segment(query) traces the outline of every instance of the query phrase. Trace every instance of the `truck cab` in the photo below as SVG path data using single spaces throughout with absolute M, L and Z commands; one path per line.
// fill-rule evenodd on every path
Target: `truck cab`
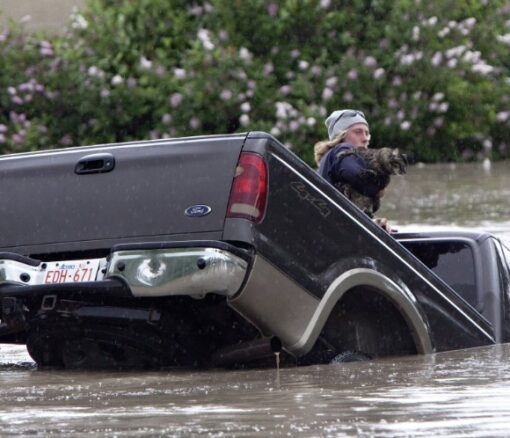
M 491 324 L 496 342 L 508 342 L 510 334 L 508 327 L 508 309 L 510 269 L 510 251 L 500 239 L 489 233 L 481 231 L 449 228 L 444 230 L 422 230 L 415 232 L 400 233 L 395 236 L 397 240 L 456 292 Z

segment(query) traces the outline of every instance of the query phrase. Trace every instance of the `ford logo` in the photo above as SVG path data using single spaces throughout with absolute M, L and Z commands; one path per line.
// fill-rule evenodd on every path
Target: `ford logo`
M 186 216 L 191 217 L 200 217 L 208 215 L 211 211 L 211 207 L 210 207 L 206 205 L 194 205 L 187 208 L 186 208 L 184 212 Z

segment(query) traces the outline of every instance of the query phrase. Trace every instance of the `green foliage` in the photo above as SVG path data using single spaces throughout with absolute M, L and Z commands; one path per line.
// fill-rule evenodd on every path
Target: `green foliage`
M 312 165 L 312 145 L 327 136 L 323 121 L 331 111 L 341 108 L 362 109 L 369 117 L 374 146 L 397 146 L 417 160 L 436 161 L 476 159 L 485 156 L 505 159 L 510 153 L 506 132 L 510 123 L 510 81 L 508 56 L 510 8 L 505 0 L 482 0 L 429 2 L 422 0 L 195 0 L 90 0 L 84 13 L 72 16 L 66 33 L 58 36 L 32 35 L 14 23 L 0 33 L 0 151 L 5 152 L 160 137 L 261 130 L 269 131 Z

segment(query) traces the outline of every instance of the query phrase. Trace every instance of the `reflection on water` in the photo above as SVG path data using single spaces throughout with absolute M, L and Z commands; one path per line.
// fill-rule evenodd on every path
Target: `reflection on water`
M 0 435 L 147 436 L 181 436 L 198 435 L 221 436 L 326 436 L 426 437 L 436 436 L 488 437 L 509 436 L 510 423 L 510 344 L 429 355 L 387 359 L 369 362 L 295 368 L 243 371 L 118 373 L 37 371 L 24 349 L 16 346 L 0 346 Z M 389 218 L 400 227 L 451 224 L 492 230 L 510 243 L 510 177 L 507 172 L 508 163 L 494 163 L 489 171 L 479 164 L 412 167 L 404 177 L 394 177 L 383 201 L 381 215 Z

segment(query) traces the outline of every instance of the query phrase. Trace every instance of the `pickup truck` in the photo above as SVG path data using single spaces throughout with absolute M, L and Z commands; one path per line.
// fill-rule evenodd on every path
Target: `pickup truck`
M 497 238 L 484 232 L 465 231 L 406 233 L 390 235 L 271 135 L 261 132 L 99 145 L 0 156 L 0 189 L 3 201 L 0 219 L 0 343 L 23 343 L 39 367 L 98 368 L 214 367 L 261 366 L 280 352 L 284 364 L 305 364 L 436 352 L 510 341 L 509 298 L 509 252 Z

